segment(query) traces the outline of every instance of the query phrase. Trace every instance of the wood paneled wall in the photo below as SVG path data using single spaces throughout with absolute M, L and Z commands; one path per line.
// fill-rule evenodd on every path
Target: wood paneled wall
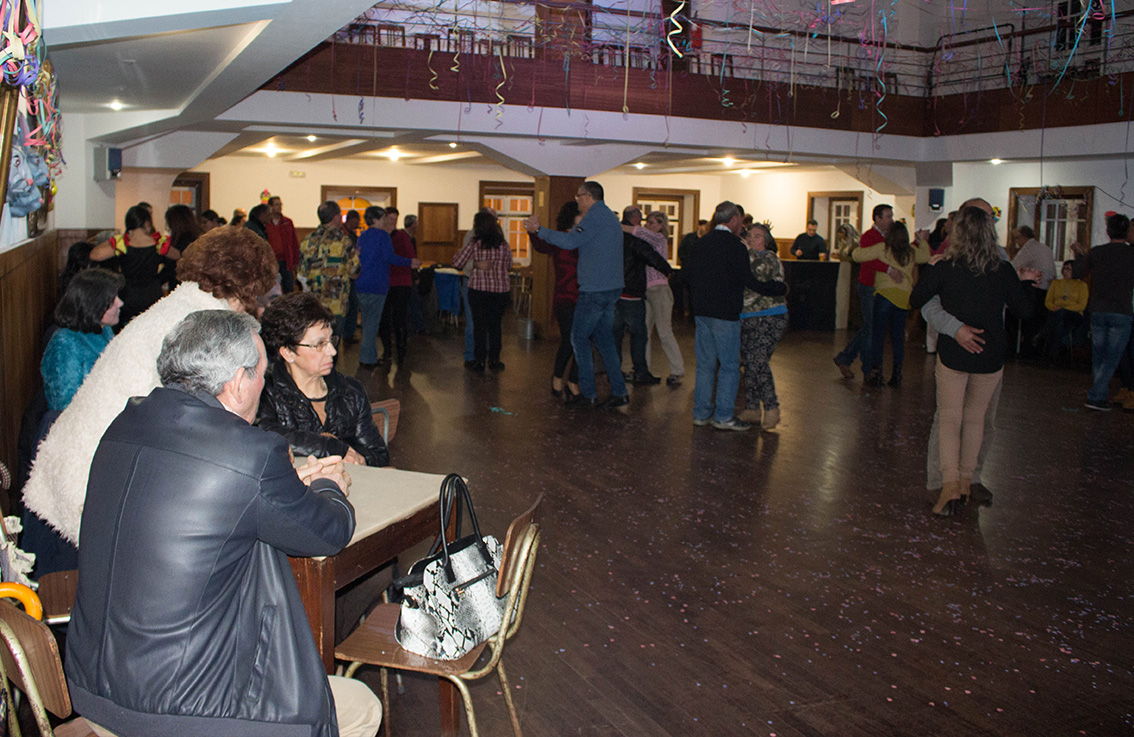
M 17 458 L 17 441 L 22 414 L 28 402 L 41 383 L 39 366 L 43 350 L 42 338 L 47 317 L 54 308 L 56 297 L 56 276 L 58 272 L 58 234 L 53 230 L 0 255 L 0 459 L 15 473 Z M 5 510 L 11 510 L 10 499 L 0 499 Z

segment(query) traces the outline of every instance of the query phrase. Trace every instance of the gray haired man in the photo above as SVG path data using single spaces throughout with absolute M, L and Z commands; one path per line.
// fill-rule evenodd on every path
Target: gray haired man
M 267 360 L 254 318 L 222 309 L 191 313 L 165 338 L 157 364 L 163 386 L 130 401 L 104 434 L 93 460 L 81 528 L 80 583 L 67 640 L 66 672 L 74 706 L 100 734 L 156 736 L 376 735 L 381 719 L 381 704 L 363 683 L 326 676 L 287 557 L 335 554 L 350 541 L 355 525 L 354 510 L 345 497 L 350 482 L 339 457 L 316 460 L 295 471 L 285 438 L 253 427 Z

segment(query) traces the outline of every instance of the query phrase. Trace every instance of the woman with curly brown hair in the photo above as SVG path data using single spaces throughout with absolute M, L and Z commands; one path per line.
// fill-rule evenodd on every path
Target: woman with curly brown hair
M 146 395 L 160 384 L 155 364 L 164 338 L 188 313 L 210 309 L 224 309 L 259 314 L 257 297 L 273 287 L 278 269 L 276 259 L 268 243 L 247 229 L 228 226 L 211 230 L 189 246 L 176 266 L 181 285 L 131 322 L 105 349 L 67 407 L 40 446 L 25 492 L 26 505 L 69 540 L 77 543 L 82 510 L 90 464 L 102 434 L 131 397 Z

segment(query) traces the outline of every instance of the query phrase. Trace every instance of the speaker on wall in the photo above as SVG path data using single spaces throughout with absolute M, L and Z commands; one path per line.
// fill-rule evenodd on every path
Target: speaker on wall
M 106 181 L 120 178 L 122 166 L 122 149 L 97 146 L 94 149 L 94 164 L 93 175 L 95 181 Z
M 928 190 L 929 203 L 929 207 L 932 212 L 938 212 L 942 211 L 944 204 L 944 189 L 936 188 L 932 188 Z

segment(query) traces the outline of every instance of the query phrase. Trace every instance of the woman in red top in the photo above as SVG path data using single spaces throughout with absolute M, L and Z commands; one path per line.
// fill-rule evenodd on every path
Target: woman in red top
M 492 371 L 503 371 L 504 365 L 500 360 L 502 319 L 508 300 L 510 289 L 509 273 L 512 265 L 512 256 L 496 217 L 490 212 L 480 211 L 473 218 L 473 238 L 454 256 L 453 265 L 460 270 L 471 259 L 475 265 L 469 282 L 468 296 L 473 315 L 474 331 L 474 363 L 471 369 L 482 374 L 487 364 Z
M 163 296 L 163 284 L 174 268 L 174 264 L 181 256 L 181 251 L 171 246 L 170 239 L 153 230 L 151 213 L 144 207 L 136 204 L 127 211 L 125 219 L 125 233 L 95 247 L 91 250 L 90 257 L 91 262 L 102 262 L 114 258 L 117 268 L 127 280 L 120 294 L 123 304 L 117 329 L 121 330 L 132 318 L 145 311 Z
M 577 367 L 572 360 L 573 356 L 571 333 L 578 296 L 577 268 L 578 251 L 559 248 L 548 243 L 536 235 L 529 235 L 534 250 L 553 257 L 555 280 L 553 300 L 553 310 L 559 326 L 561 340 L 555 360 L 551 393 L 558 398 L 565 390 L 569 401 L 580 392 L 577 383 Z M 572 200 L 563 205 L 557 216 L 556 229 L 562 232 L 570 232 L 581 218 L 578 203 Z M 571 368 L 564 387 L 564 379 L 569 362 Z

